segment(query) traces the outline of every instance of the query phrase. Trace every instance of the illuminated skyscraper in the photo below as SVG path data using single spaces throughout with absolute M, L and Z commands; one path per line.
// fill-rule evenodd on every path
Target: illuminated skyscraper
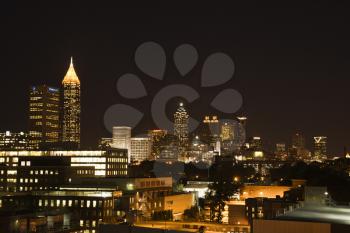
M 300 133 L 299 132 L 295 133 L 292 137 L 292 147 L 299 149 L 301 149 L 305 148 L 305 141 L 304 136 Z
M 327 137 L 323 136 L 316 136 L 318 137 L 314 137 L 314 159 L 318 160 L 322 160 L 327 159 Z
M 305 138 L 299 131 L 292 136 L 292 146 L 289 150 L 289 156 L 293 158 L 304 160 L 306 160 L 310 159 L 310 155 L 311 155 L 310 151 L 306 149 L 305 144 Z
M 127 149 L 128 153 L 128 162 L 132 161 L 131 160 L 131 127 L 123 126 L 116 126 L 114 127 L 113 128 L 113 134 L 111 147 L 113 148 L 126 149 Z
M 243 116 L 238 116 L 237 119 L 241 125 L 242 127 L 242 129 L 246 130 L 246 127 L 247 117 Z
M 148 137 L 150 138 L 152 147 L 151 156 L 150 160 L 151 159 L 155 159 L 160 154 L 162 146 L 162 141 L 167 134 L 167 131 L 165 130 L 159 129 L 155 129 L 153 130 L 149 130 L 148 133 Z
M 221 121 L 221 140 L 224 141 L 233 141 L 234 137 L 234 126 L 233 122 L 229 121 Z
M 76 144 L 79 148 L 80 144 L 80 123 L 81 107 L 80 96 L 81 92 L 80 85 L 80 81 L 74 69 L 73 63 L 73 59 L 71 58 L 70 66 L 62 82 L 63 86 L 63 120 L 62 137 L 62 141 L 66 143 L 67 142 Z
M 184 107 L 183 103 L 180 103 L 178 108 L 174 115 L 174 134 L 179 140 L 181 145 L 185 145 L 188 143 L 189 125 L 189 116 L 185 108 Z
M 197 130 L 197 133 L 201 140 L 203 142 L 209 145 L 211 144 L 212 145 L 214 144 L 219 140 L 220 134 L 219 120 L 218 120 L 217 116 L 205 116 L 203 120 L 199 126 Z
M 40 86 L 35 86 L 31 87 L 29 94 L 29 127 L 30 143 L 33 148 L 39 148 L 39 146 L 44 146 L 44 144 L 56 143 L 59 142 L 60 130 L 59 120 L 60 98 L 60 94 L 59 89 L 44 85 Z

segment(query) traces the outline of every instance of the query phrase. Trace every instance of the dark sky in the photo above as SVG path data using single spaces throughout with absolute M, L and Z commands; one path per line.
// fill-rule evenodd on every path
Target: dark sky
M 27 109 L 28 87 L 33 84 L 46 84 L 58 87 L 67 70 L 70 56 L 74 56 L 76 70 L 82 83 L 82 95 L 83 111 L 82 120 L 83 146 L 96 145 L 99 136 L 110 136 L 103 124 L 103 114 L 110 105 L 117 103 L 131 104 L 146 113 L 146 117 L 134 131 L 140 132 L 153 126 L 149 112 L 149 104 L 157 90 L 169 83 L 176 83 L 177 73 L 171 61 L 172 51 L 181 43 L 190 43 L 199 50 L 199 63 L 189 75 L 192 80 L 199 80 L 201 66 L 205 58 L 213 52 L 225 52 L 234 58 L 236 70 L 234 80 L 224 85 L 241 91 L 244 100 L 243 113 L 248 116 L 248 135 L 261 135 L 269 146 L 277 142 L 290 142 L 291 134 L 298 129 L 305 134 L 310 148 L 312 144 L 312 136 L 321 135 L 328 135 L 329 151 L 336 156 L 342 153 L 344 145 L 350 147 L 350 140 L 348 136 L 350 129 L 349 89 L 350 79 L 350 60 L 349 7 L 343 3 L 329 3 L 322 1 L 316 4 L 272 6 L 254 4 L 244 5 L 223 5 L 199 6 L 179 5 L 175 7 L 162 5 L 117 7 L 79 6 L 70 5 L 65 7 L 41 6 L 29 8 L 10 5 L 1 7 L 0 68 L 0 96 L 1 102 L 0 131 L 9 130 L 18 131 L 27 129 Z M 142 72 L 138 70 L 133 59 L 135 49 L 144 41 L 154 41 L 162 45 L 169 56 L 165 82 L 161 83 L 144 79 L 150 95 L 140 100 L 126 101 L 116 91 L 115 84 L 118 77 L 125 73 L 134 73 L 142 77 Z M 223 88 L 223 86 L 211 89 L 205 89 L 201 94 L 202 98 L 190 106 L 190 114 L 197 117 L 213 110 L 207 107 L 209 99 Z M 196 86 L 196 81 L 188 81 L 192 85 Z

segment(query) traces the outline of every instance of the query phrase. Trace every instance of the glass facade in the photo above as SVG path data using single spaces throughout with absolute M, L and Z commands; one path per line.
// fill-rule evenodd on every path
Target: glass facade
M 42 145 L 48 143 L 55 143 L 59 142 L 60 132 L 59 118 L 60 100 L 60 94 L 59 89 L 43 85 L 41 86 L 35 86 L 31 87 L 29 94 L 29 127 L 30 143 L 32 147 L 38 149 Z

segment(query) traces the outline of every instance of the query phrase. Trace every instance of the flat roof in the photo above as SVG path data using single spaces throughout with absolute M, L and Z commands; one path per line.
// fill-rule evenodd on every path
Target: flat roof
M 293 220 L 304 221 L 315 222 L 330 223 L 339 224 L 350 225 L 350 206 L 339 206 L 335 207 L 327 206 L 318 206 L 315 205 L 311 206 L 306 206 L 287 213 L 281 216 L 277 217 L 277 219 L 284 220 Z

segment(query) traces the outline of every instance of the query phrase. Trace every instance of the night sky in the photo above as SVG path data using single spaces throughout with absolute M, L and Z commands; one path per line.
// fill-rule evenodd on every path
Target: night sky
M 119 7 L 77 6 L 71 5 L 64 7 L 42 6 L 35 8 L 28 8 L 11 5 L 1 7 L 0 68 L 1 85 L 0 90 L 1 109 L 0 120 L 0 130 L 25 131 L 27 127 L 28 90 L 31 85 L 46 84 L 59 87 L 68 67 L 70 55 L 74 57 L 76 71 L 82 83 L 82 145 L 90 148 L 97 144 L 98 138 L 109 136 L 109 132 L 104 128 L 103 120 L 104 112 L 110 105 L 118 103 L 129 104 L 146 113 L 146 117 L 133 132 L 141 133 L 146 129 L 154 127 L 149 112 L 149 108 L 153 95 L 162 87 L 171 83 L 186 83 L 200 90 L 201 98 L 187 107 L 191 115 L 198 118 L 206 113 L 217 113 L 208 107 L 210 99 L 225 87 L 231 87 L 240 91 L 243 96 L 244 104 L 241 112 L 248 117 L 248 135 L 261 136 L 268 147 L 277 142 L 290 143 L 292 133 L 297 130 L 303 132 L 307 139 L 308 148 L 312 148 L 312 136 L 323 135 L 328 136 L 329 150 L 332 155 L 341 155 L 345 145 L 350 149 L 350 120 L 349 96 L 350 80 L 350 36 L 349 29 L 350 18 L 348 6 L 342 3 L 329 3 L 323 1 L 312 5 L 276 6 L 258 5 L 226 5 L 198 6 L 178 5 L 174 7 L 158 5 L 150 6 Z M 225 52 L 234 59 L 236 71 L 233 80 L 222 86 L 213 88 L 199 89 L 198 82 L 202 65 L 207 56 L 215 52 Z M 135 50 L 140 44 L 147 41 L 155 41 L 164 47 L 168 56 L 165 82 L 155 81 L 143 74 L 136 66 L 133 58 Z M 141 77 L 150 95 L 139 100 L 125 100 L 117 93 L 115 85 L 117 79 L 125 73 L 134 73 Z M 186 78 L 181 78 L 172 61 L 172 54 L 177 45 L 188 43 L 196 47 L 199 53 L 199 62 Z M 173 110 L 176 101 L 169 103 L 169 113 Z M 222 117 L 233 117 L 226 115 L 218 115 Z

